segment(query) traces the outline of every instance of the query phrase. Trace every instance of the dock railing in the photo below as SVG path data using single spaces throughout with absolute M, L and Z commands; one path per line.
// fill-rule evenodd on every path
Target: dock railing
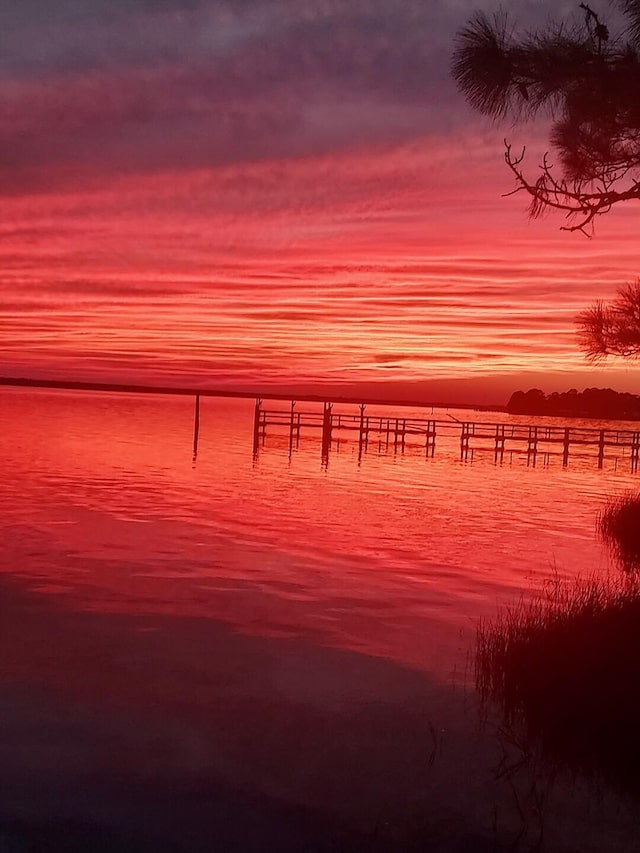
M 422 444 L 427 455 L 434 456 L 438 437 L 459 435 L 460 459 L 467 459 L 474 448 L 492 449 L 497 457 L 502 458 L 507 450 L 519 450 L 534 456 L 540 452 L 561 454 L 565 466 L 568 462 L 571 448 L 576 446 L 597 448 L 598 466 L 602 468 L 607 448 L 629 453 L 633 470 L 637 470 L 640 456 L 640 430 L 577 426 L 568 424 L 512 423 L 449 419 L 407 417 L 394 414 L 369 414 L 364 403 L 355 411 L 336 411 L 330 402 L 324 402 L 322 411 L 300 410 L 292 400 L 288 410 L 265 408 L 261 399 L 256 399 L 254 420 L 254 453 L 265 443 L 267 430 L 288 430 L 290 449 L 299 445 L 302 430 L 320 432 L 323 458 L 329 455 L 333 440 L 342 433 L 357 433 L 359 448 L 366 450 L 373 435 L 382 447 L 404 450 L 407 443 Z

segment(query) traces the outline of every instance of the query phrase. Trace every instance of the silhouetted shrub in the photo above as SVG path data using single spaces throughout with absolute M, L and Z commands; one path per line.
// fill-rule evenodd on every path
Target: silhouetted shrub
M 492 699 L 501 709 L 505 723 L 523 742 L 538 745 L 547 761 L 608 780 L 619 787 L 640 794 L 640 581 L 636 575 L 622 575 L 612 578 L 552 584 L 543 596 L 502 611 L 495 619 L 481 623 L 477 632 L 476 683 L 485 703 Z
M 527 392 L 515 391 L 511 396 L 507 405 L 507 411 L 514 414 L 595 418 L 608 420 L 615 419 L 640 419 L 640 396 L 624 392 L 617 392 L 610 389 L 588 388 L 581 392 L 574 388 L 562 393 L 555 392 L 547 396 L 539 389 L 531 389 Z
M 624 570 L 629 571 L 640 569 L 640 495 L 629 493 L 615 499 L 611 499 L 598 516 L 597 527 L 601 537 L 615 555 Z

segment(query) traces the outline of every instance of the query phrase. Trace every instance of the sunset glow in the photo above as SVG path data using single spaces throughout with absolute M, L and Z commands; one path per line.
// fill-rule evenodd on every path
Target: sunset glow
M 4 633 L 0 667 L 0 850 L 88 853 L 355 853 L 520 851 L 602 853 L 637 850 L 640 581 L 640 286 L 638 207 L 640 166 L 640 0 L 269 0 L 0 0 L 0 595 Z
M 0 62 L 3 113 L 0 122 L 0 150 L 4 152 L 0 298 L 0 355 L 3 375 L 250 388 L 339 386 L 352 389 L 383 383 L 389 397 L 415 387 L 452 394 L 451 380 L 473 380 L 464 393 L 500 399 L 509 390 L 536 379 L 547 389 L 604 384 L 639 391 L 640 381 L 630 369 L 588 367 L 577 347 L 573 317 L 594 298 L 607 297 L 637 274 L 636 211 L 619 211 L 598 225 L 594 240 L 560 232 L 561 218 L 528 223 L 522 196 L 502 198 L 512 187 L 502 160 L 502 132 L 470 113 L 447 74 L 452 38 L 464 15 L 459 3 L 249 3 L 240 12 L 234 4 L 166 3 L 116 6 L 94 0 L 80 16 L 71 2 L 56 6 L 54 30 L 48 17 L 7 12 L 11 49 Z M 544 146 L 544 127 L 514 129 L 514 141 Z

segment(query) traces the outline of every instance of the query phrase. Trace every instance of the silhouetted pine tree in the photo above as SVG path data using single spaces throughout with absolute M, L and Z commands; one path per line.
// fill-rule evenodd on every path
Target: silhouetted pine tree
M 530 118 L 543 110 L 553 118 L 550 141 L 560 157 L 561 174 L 556 173 L 545 155 L 537 180 L 528 179 L 521 168 L 525 153 L 515 154 L 506 139 L 505 159 L 516 180 L 516 190 L 530 194 L 530 213 L 534 217 L 554 208 L 567 216 L 566 230 L 584 230 L 597 216 L 608 212 L 617 203 L 640 198 L 640 0 L 617 0 L 628 26 L 615 36 L 597 12 L 581 2 L 582 23 L 550 23 L 544 30 L 514 35 L 508 17 L 502 13 L 492 18 L 478 11 L 457 34 L 451 73 L 472 107 L 497 120 Z

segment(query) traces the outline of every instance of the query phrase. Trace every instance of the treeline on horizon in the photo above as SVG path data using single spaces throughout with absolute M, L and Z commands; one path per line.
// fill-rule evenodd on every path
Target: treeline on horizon
M 586 417 L 605 419 L 640 419 L 640 396 L 625 392 L 617 392 L 611 389 L 586 388 L 582 393 L 574 389 L 562 393 L 557 392 L 547 395 L 541 390 L 533 388 L 525 392 L 518 390 L 512 394 L 507 405 L 507 412 L 514 414 Z

